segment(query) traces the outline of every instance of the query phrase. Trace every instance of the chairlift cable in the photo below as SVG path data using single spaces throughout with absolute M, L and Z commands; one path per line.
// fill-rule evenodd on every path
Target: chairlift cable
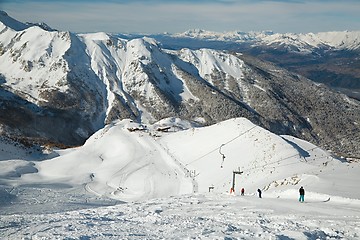
M 240 137 L 253 129 L 257 127 L 257 125 L 254 125 L 254 126 L 242 133 L 241 133 L 237 136 L 225 143 L 220 146 L 226 145 Z M 216 151 L 220 149 L 218 148 L 216 148 L 203 155 L 199 157 L 185 165 L 186 166 L 187 166 L 199 160 Z

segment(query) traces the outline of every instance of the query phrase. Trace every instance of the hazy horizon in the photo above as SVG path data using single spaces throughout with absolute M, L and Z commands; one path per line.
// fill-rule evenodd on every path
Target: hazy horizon
M 188 1 L 172 0 L 168 1 L 162 0 L 136 0 L 132 1 L 126 0 L 121 1 L 109 0 L 102 1 L 96 0 L 91 1 L 77 0 L 37 0 L 33 1 L 17 0 L 1 0 L 0 9 L 5 11 L 12 17 L 23 22 L 44 22 L 54 29 L 76 32 L 95 32 L 130 33 L 142 33 L 146 34 L 167 32 L 172 33 L 184 32 L 190 29 L 201 29 L 218 32 L 235 31 L 263 31 L 270 30 L 280 33 L 290 32 L 297 33 L 355 30 L 360 30 L 360 1 L 348 0 L 341 1 L 307 0 L 219 0 L 208 0 Z

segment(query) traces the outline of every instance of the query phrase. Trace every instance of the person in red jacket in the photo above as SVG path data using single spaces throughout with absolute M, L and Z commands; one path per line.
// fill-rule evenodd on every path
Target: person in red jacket
M 243 196 L 244 195 L 244 191 L 245 191 L 243 187 L 241 190 L 241 195 Z
M 305 191 L 302 185 L 301 188 L 299 190 L 300 195 L 299 200 L 299 202 L 304 202 L 304 199 Z

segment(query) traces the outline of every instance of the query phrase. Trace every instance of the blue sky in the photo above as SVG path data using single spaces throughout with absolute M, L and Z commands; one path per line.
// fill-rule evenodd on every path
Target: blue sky
M 33 0 L 0 0 L 0 9 L 5 11 L 14 18 L 23 22 L 45 22 L 50 26 L 59 30 L 68 30 L 74 32 L 96 32 L 100 31 L 118 33 L 158 33 L 167 32 L 174 33 L 183 32 L 190 29 L 202 29 L 221 32 L 228 31 L 255 31 L 270 30 L 281 33 L 287 32 L 300 33 L 330 31 L 360 30 L 360 0 Z

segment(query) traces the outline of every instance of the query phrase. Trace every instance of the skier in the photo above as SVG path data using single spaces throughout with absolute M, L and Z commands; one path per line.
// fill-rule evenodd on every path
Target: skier
M 258 194 L 259 198 L 262 198 L 261 194 L 262 194 L 261 190 L 260 189 L 256 190 L 258 191 Z
M 304 199 L 305 191 L 302 185 L 301 188 L 299 190 L 300 195 L 299 200 L 299 202 L 304 202 Z
M 243 187 L 241 190 L 241 195 L 244 196 L 244 191 L 245 191 Z

